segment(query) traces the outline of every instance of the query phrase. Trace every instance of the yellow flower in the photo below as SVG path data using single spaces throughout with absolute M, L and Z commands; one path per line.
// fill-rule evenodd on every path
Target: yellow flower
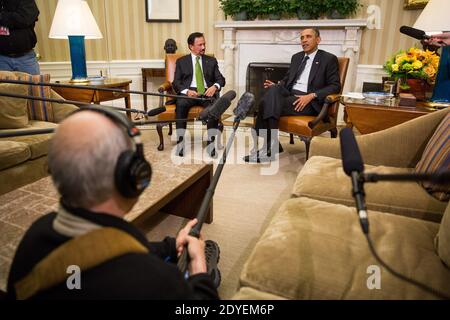
M 395 60 L 395 63 L 398 65 L 402 64 L 402 63 L 407 61 L 408 60 L 408 56 L 407 58 L 406 54 L 400 54 L 402 55 L 398 55 Z
M 439 64 L 439 56 L 434 52 L 427 50 L 423 50 L 413 47 L 406 50 L 407 51 L 401 50 L 394 55 L 384 64 L 384 68 L 390 76 L 406 78 L 417 78 L 426 80 L 431 83 L 435 80 Z
M 430 79 L 432 79 L 436 74 L 436 70 L 433 66 L 429 65 L 429 66 L 424 67 L 423 71 L 427 74 Z
M 416 70 L 418 70 L 422 68 L 423 66 L 422 62 L 418 60 L 416 60 L 416 61 L 412 63 L 413 68 Z

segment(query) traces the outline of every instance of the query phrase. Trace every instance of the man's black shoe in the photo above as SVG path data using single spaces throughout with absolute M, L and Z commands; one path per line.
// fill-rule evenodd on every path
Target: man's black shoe
M 207 152 L 211 158 L 216 158 L 217 156 L 216 150 L 215 149 L 215 145 L 214 141 L 208 141 L 206 146 L 207 150 Z
M 215 287 L 217 288 L 220 286 L 221 280 L 221 275 L 220 271 L 217 266 L 220 258 L 220 249 L 217 243 L 211 240 L 206 240 L 205 243 L 205 254 L 207 267 L 207 271 L 208 273 L 211 277 Z
M 253 163 L 265 163 L 276 160 L 275 159 L 275 153 L 273 157 L 270 153 L 269 155 L 266 150 L 259 149 L 256 153 L 254 152 L 249 155 L 245 156 L 244 156 L 243 160 L 246 162 Z
M 177 144 L 177 148 L 176 153 L 179 157 L 184 157 L 184 154 L 185 144 L 183 140 L 179 140 Z

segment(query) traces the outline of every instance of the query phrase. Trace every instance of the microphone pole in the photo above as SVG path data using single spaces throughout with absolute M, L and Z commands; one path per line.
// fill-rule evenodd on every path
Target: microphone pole
M 206 192 L 197 215 L 198 222 L 191 230 L 189 234 L 191 236 L 199 238 L 201 229 L 203 224 L 206 219 L 207 213 L 218 182 L 223 169 L 226 162 L 226 159 L 235 137 L 236 131 L 238 129 L 241 119 L 240 115 L 236 117 L 233 123 L 233 130 L 231 135 L 229 138 L 221 159 L 217 167 L 209 187 Z M 177 265 L 180 271 L 184 274 L 187 272 L 188 266 L 190 259 L 186 248 L 184 248 L 180 257 Z
M 441 184 L 450 183 L 450 171 L 440 171 L 442 172 L 431 173 L 433 174 L 427 173 L 418 173 L 396 174 L 388 174 L 366 173 L 362 174 L 360 178 L 365 182 L 391 181 L 429 181 L 434 183 Z
M 117 111 L 123 111 L 127 112 L 144 114 L 148 116 L 154 116 L 165 111 L 167 109 L 164 107 L 160 107 L 151 109 L 147 112 L 141 110 L 129 108 L 123 108 L 107 105 L 102 105 L 71 100 L 51 98 L 38 97 L 11 93 L 0 92 L 0 96 L 22 99 L 35 100 L 39 101 L 50 102 L 60 104 L 72 104 L 77 106 L 81 108 L 88 108 L 91 106 L 101 107 L 99 108 L 105 107 L 113 109 Z
M 191 97 L 184 95 L 165 94 L 161 93 L 155 93 L 140 91 L 129 90 L 114 88 L 99 87 L 95 86 L 83 85 L 67 85 L 58 83 L 38 82 L 31 82 L 19 80 L 11 80 L 1 79 L 0 83 L 21 84 L 27 85 L 42 86 L 58 87 L 63 88 L 69 88 L 73 89 L 73 88 L 82 90 L 83 89 L 100 91 L 113 92 L 118 92 L 128 94 L 137 94 L 149 96 L 166 97 L 173 98 L 188 99 L 202 101 L 210 101 L 214 98 L 202 97 Z

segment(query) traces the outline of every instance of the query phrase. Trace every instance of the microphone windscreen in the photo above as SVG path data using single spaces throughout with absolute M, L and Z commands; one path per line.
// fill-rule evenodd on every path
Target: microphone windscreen
M 149 116 L 155 116 L 161 113 L 166 111 L 166 107 L 157 107 L 159 108 L 155 108 L 148 111 L 147 114 Z
M 248 92 L 245 92 L 241 97 L 238 102 L 236 107 L 233 111 L 233 112 L 237 119 L 241 120 L 245 119 L 250 109 L 254 106 L 255 102 L 255 97 L 252 93 Z
M 406 26 L 401 26 L 400 28 L 400 32 L 404 34 L 419 40 L 421 40 L 429 38 L 423 30 L 420 30 L 412 27 Z
M 364 166 L 360 151 L 353 132 L 351 128 L 345 128 L 340 131 L 340 138 L 341 154 L 344 172 L 351 177 L 351 173 L 355 171 L 359 173 L 363 172 Z
M 227 94 L 230 92 L 228 92 L 221 97 L 212 105 L 208 108 L 209 110 L 209 117 L 215 120 L 219 120 L 224 112 L 226 111 L 231 104 L 231 101 L 236 95 L 234 91 L 234 96 L 231 100 L 228 98 L 232 96 L 232 94 Z
M 237 94 L 236 93 L 234 90 L 229 90 L 229 91 L 222 95 L 222 97 L 223 97 L 229 100 L 231 104 L 232 99 L 233 100 L 234 100 Z
M 236 92 L 232 90 L 229 91 L 223 95 L 210 106 L 201 111 L 199 115 L 199 119 L 205 121 L 209 119 L 219 120 L 224 112 L 225 112 L 230 105 L 232 100 L 236 97 Z

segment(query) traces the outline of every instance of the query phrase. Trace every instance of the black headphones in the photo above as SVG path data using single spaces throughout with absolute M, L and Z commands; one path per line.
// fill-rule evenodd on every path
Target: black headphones
M 90 105 L 86 105 L 75 112 L 87 110 L 98 112 L 106 116 L 115 123 L 120 125 L 125 128 L 128 135 L 133 141 L 135 146 L 135 150 L 127 150 L 121 153 L 117 161 L 114 175 L 115 185 L 119 193 L 126 198 L 137 198 L 146 188 L 149 185 L 152 173 L 151 166 L 149 162 L 145 158 L 143 150 L 143 145 L 140 138 L 140 132 L 126 116 L 116 111 L 112 108 L 106 107 L 99 107 Z

